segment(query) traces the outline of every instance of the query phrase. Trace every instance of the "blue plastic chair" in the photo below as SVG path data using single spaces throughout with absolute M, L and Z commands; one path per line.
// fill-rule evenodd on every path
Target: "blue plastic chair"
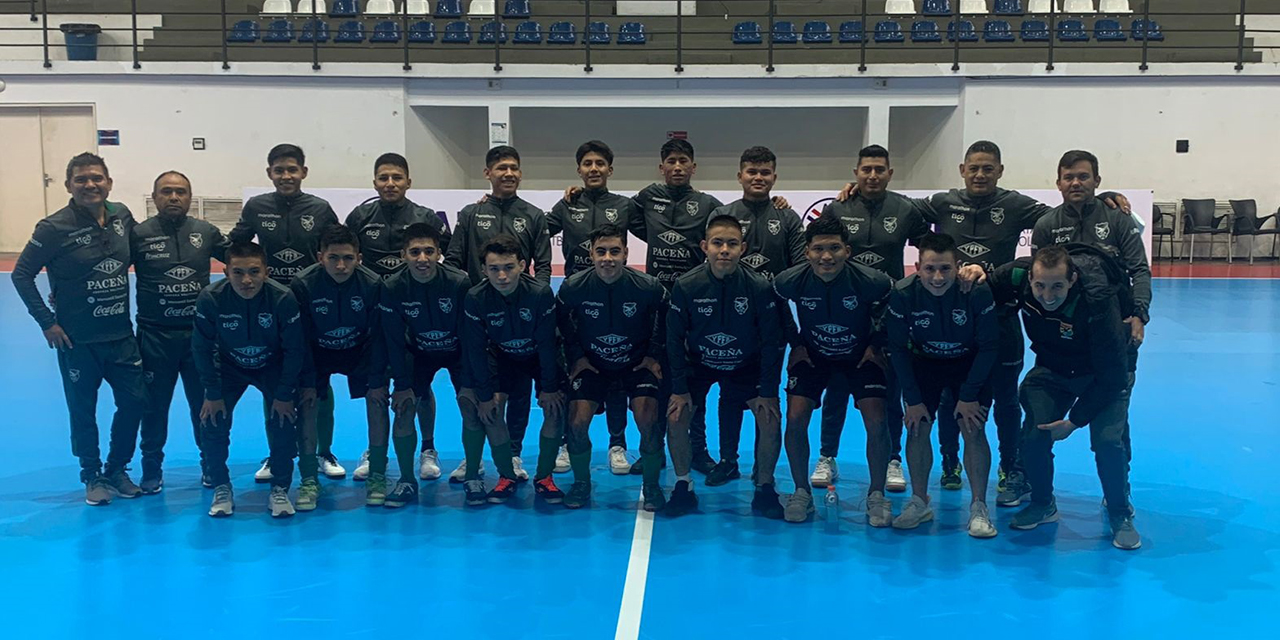
M 482 26 L 477 41 L 480 44 L 494 44 L 496 42 L 500 44 L 505 44 L 508 38 L 505 24 L 496 20 L 485 22 Z
M 911 38 L 913 42 L 926 43 L 941 42 L 941 36 L 939 32 L 937 23 L 932 20 L 920 20 L 914 22 L 911 29 Z M 877 39 L 879 42 L 879 33 L 877 33 Z
M 924 0 L 921 13 L 924 15 L 940 15 L 944 16 L 953 14 L 948 0 Z
M 1161 27 L 1157 21 L 1153 20 L 1148 21 L 1140 18 L 1132 21 L 1131 32 L 1132 38 L 1135 40 L 1164 41 L 1164 36 Z
M 360 13 L 360 8 L 358 0 L 335 0 L 329 12 L 329 17 L 340 18 L 349 18 L 358 17 Z M 341 38 L 341 34 L 339 34 L 338 38 Z
M 576 25 L 568 21 L 560 21 L 552 24 L 548 30 L 547 39 L 547 44 L 561 44 L 574 45 L 577 41 Z
M 617 44 L 627 44 L 642 45 L 647 42 L 647 35 L 644 24 L 639 22 L 626 22 L 620 26 L 617 39 Z
M 905 36 L 899 23 L 892 20 L 886 20 L 876 23 L 874 40 L 878 43 L 901 43 L 905 41 Z
M 831 43 L 833 39 L 830 27 L 828 22 L 817 20 L 807 22 L 804 26 L 803 37 L 803 42 L 807 44 L 826 43 Z
M 435 18 L 461 18 L 463 14 L 463 10 L 460 0 L 438 0 L 434 14 Z
M 383 20 L 375 24 L 373 31 L 369 39 L 370 43 L 399 43 L 401 37 L 400 24 L 392 20 Z
M 774 44 L 794 44 L 799 42 L 799 37 L 794 23 L 790 21 L 778 21 L 774 23 L 774 28 L 772 34 L 772 40 Z
M 987 42 L 1015 42 L 1016 38 L 1012 31 L 1010 23 L 1005 20 L 988 20 L 984 26 L 984 40 Z
M 1023 15 L 1025 12 L 1022 5 L 1021 0 L 995 0 L 993 9 L 993 13 L 999 15 Z
M 733 43 L 739 45 L 744 45 L 761 44 L 763 40 L 762 32 L 760 24 L 754 21 L 739 22 L 735 27 L 732 38 Z
M 337 34 L 333 40 L 337 43 L 363 43 L 365 39 L 365 33 L 363 24 L 358 21 L 353 20 L 343 23 L 339 28 Z
M 603 21 L 594 21 L 589 24 L 587 40 L 594 45 L 603 44 L 611 44 L 612 38 L 608 23 Z
M 1046 22 L 1042 20 L 1024 20 L 1021 25 L 1021 37 L 1024 42 L 1047 42 L 1050 38 L 1048 26 Z
M 282 18 L 273 20 L 268 25 L 266 30 L 262 35 L 262 42 L 267 43 L 285 43 L 292 42 L 295 36 L 293 24 L 288 20 Z
M 448 44 L 469 44 L 472 39 L 472 35 L 470 27 L 466 21 L 454 21 L 446 24 L 442 42 Z
M 540 44 L 542 40 L 541 28 L 539 22 L 528 20 L 518 24 L 515 29 L 513 38 L 513 42 L 517 44 Z
M 530 0 L 506 0 L 504 7 L 503 16 L 506 18 L 529 18 L 531 14 Z
M 436 39 L 436 29 L 434 23 L 429 21 L 419 21 L 409 26 L 408 41 L 411 43 L 434 43 Z
M 1058 25 L 1058 37 L 1060 41 L 1067 42 L 1086 42 L 1090 40 L 1089 32 L 1085 28 L 1083 21 L 1078 19 L 1067 19 L 1061 21 Z
M 861 21 L 845 21 L 840 26 L 839 43 L 859 43 L 863 41 L 864 37 L 863 26 Z
M 1127 36 L 1122 26 L 1118 20 L 1112 19 L 1098 19 L 1095 23 L 1094 28 L 1096 40 L 1100 42 L 1123 42 L 1128 40 Z
M 248 20 L 243 20 L 235 23 L 226 38 L 228 43 L 248 43 L 257 42 L 259 38 L 259 26 L 256 21 Z
M 314 42 L 325 43 L 329 42 L 330 32 L 330 28 L 327 22 L 323 20 L 316 20 L 308 19 L 302 23 L 297 36 L 297 42 L 302 43 L 310 43 Z
M 957 22 L 955 21 L 949 22 L 947 31 L 948 41 L 955 42 L 958 38 L 960 42 L 977 42 L 979 37 L 973 22 L 968 20 L 961 20 Z

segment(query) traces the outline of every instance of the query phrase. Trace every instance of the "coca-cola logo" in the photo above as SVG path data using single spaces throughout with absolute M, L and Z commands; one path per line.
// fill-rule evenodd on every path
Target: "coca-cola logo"
M 108 317 L 123 314 L 126 312 L 126 303 L 122 301 L 109 305 L 102 305 L 95 308 L 92 313 L 93 317 Z
M 173 307 L 167 308 L 164 313 L 164 317 L 190 317 L 195 315 L 195 305 L 190 305 L 188 306 L 179 308 Z

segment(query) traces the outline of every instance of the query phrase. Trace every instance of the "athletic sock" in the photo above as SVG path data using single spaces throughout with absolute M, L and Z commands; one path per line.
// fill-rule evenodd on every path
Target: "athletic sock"
M 687 475 L 677 475 L 676 478 L 677 483 L 683 481 L 689 483 L 690 488 L 694 487 L 693 486 L 691 475 L 685 474 Z
M 417 433 L 411 431 L 405 436 L 393 436 L 393 444 L 400 472 L 400 481 L 408 481 L 416 478 L 415 471 L 415 452 L 417 441 Z
M 591 454 L 589 450 L 582 453 L 570 453 L 569 456 L 575 482 L 590 482 L 590 462 Z
M 511 480 L 515 480 L 515 473 L 512 458 L 512 450 L 511 441 L 509 440 L 497 446 L 490 443 L 491 455 L 493 459 L 494 466 L 498 469 L 500 476 Z
M 318 478 L 318 461 L 315 455 L 301 454 L 298 459 L 298 464 L 299 474 L 302 479 L 313 478 Z
M 550 475 L 554 470 L 556 458 L 558 454 L 562 438 L 556 437 L 539 437 L 539 451 L 537 464 L 535 472 L 535 479 L 541 479 Z
M 462 434 L 466 467 L 465 480 L 479 480 L 479 467 L 482 459 L 485 440 L 485 431 L 478 429 L 468 429 L 464 428 Z
M 658 484 L 661 471 L 662 456 L 661 452 L 641 452 L 642 468 L 642 485 L 656 486 Z
M 335 425 L 335 393 L 331 388 L 324 399 L 317 399 L 317 441 L 319 454 L 331 454 Z
M 429 450 L 433 450 L 435 449 L 433 436 L 432 438 L 424 438 L 422 441 L 422 445 L 420 450 L 424 452 Z
M 371 445 L 369 449 L 369 470 L 370 474 L 381 474 L 385 475 L 388 464 L 388 446 L 384 444 L 379 446 Z

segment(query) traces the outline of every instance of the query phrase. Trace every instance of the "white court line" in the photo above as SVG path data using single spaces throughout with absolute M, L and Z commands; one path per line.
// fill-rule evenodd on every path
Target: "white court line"
M 644 600 L 653 530 L 654 514 L 643 509 L 643 498 L 641 498 L 637 511 L 630 555 L 616 630 L 615 640 L 637 640 L 639 631 Z

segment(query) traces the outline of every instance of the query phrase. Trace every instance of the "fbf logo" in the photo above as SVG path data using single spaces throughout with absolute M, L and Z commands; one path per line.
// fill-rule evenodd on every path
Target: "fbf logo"
M 637 303 L 633 302 L 625 302 L 622 307 L 623 313 L 627 318 L 633 317 L 637 313 L 638 309 Z
M 689 215 L 697 216 L 700 210 L 698 202 L 694 201 L 686 202 L 686 210 Z
M 122 221 L 117 219 L 118 220 L 113 220 L 112 225 L 113 231 L 119 236 L 124 236 L 125 231 L 124 226 Z
M 957 326 L 964 326 L 967 322 L 967 314 L 966 310 L 952 310 L 952 318 L 954 322 Z
M 1101 222 L 1094 225 L 1095 236 L 1100 240 L 1106 240 L 1110 234 L 1109 222 Z
M 533 317 L 530 308 L 520 308 L 518 312 L 521 319 L 526 322 L 531 322 Z
M 259 325 L 263 328 L 270 328 L 274 321 L 273 315 L 269 313 L 260 313 L 257 317 Z
M 515 218 L 513 221 L 513 229 L 518 233 L 522 233 L 526 230 L 527 226 L 525 219 L 521 218 Z
M 731 343 L 736 340 L 736 337 L 723 333 L 717 333 L 706 336 L 707 341 L 718 347 L 723 347 Z
M 350 300 L 350 305 L 353 311 L 357 312 L 361 312 L 364 308 L 364 302 L 361 296 L 353 296 Z
M 203 247 L 204 241 L 202 234 L 198 233 L 191 233 L 189 236 L 189 241 L 192 247 L 199 249 Z
M 769 231 L 772 235 L 778 235 L 781 231 L 781 226 L 782 224 L 780 220 L 769 220 L 767 223 L 767 227 Z
M 740 315 L 744 315 L 747 313 L 749 306 L 748 298 L 744 297 L 739 297 L 734 299 L 734 310 Z
M 165 272 L 165 275 L 175 280 L 184 280 L 195 274 L 196 270 L 185 266 L 177 266 Z
M 842 299 L 842 303 L 844 307 L 848 310 L 852 310 L 856 309 L 858 305 L 858 301 L 856 296 L 847 296 Z
M 892 233 L 896 232 L 898 225 L 898 217 L 887 217 L 883 219 L 883 227 L 887 233 Z
M 447 314 L 452 312 L 454 308 L 453 300 L 450 298 L 438 298 L 438 305 L 442 312 Z
M 80 370 L 76 369 L 68 369 L 68 376 L 69 380 L 73 383 L 78 383 L 80 379 L 81 375 Z
M 123 262 L 112 258 L 107 258 L 93 267 L 95 270 L 108 275 L 112 274 L 123 266 Z
M 618 213 L 617 209 L 611 209 L 605 209 L 605 216 L 607 221 L 611 223 L 616 223 L 618 220 Z
M 274 257 L 282 262 L 286 264 L 291 264 L 300 260 L 303 256 L 303 254 L 291 248 L 285 248 L 275 253 Z
M 300 223 L 302 227 L 305 231 L 312 231 L 315 225 L 315 221 L 314 216 L 310 215 L 304 215 L 300 217 Z
M 1005 219 L 1004 209 L 1001 207 L 997 207 L 990 210 L 990 215 L 992 223 L 998 225 L 1002 224 Z

